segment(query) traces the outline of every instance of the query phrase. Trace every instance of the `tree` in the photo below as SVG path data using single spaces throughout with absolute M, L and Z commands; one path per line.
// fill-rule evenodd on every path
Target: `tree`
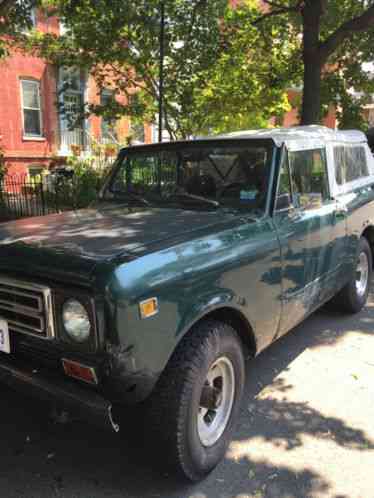
M 288 105 L 286 93 L 288 67 L 287 49 L 279 45 L 285 43 L 281 30 L 274 28 L 277 38 L 276 43 L 263 39 L 252 23 L 254 10 L 257 0 L 247 0 L 233 12 L 226 0 L 163 0 L 166 14 L 165 45 L 164 118 L 165 126 L 173 138 L 186 137 L 209 131 L 227 131 L 250 125 L 264 124 L 272 116 L 284 113 Z M 114 98 L 104 106 L 91 106 L 85 111 L 103 115 L 109 119 L 126 114 L 134 120 L 154 121 L 159 98 L 159 56 L 160 0 L 139 0 L 135 2 L 120 0 L 50 0 L 43 2 L 49 15 L 58 15 L 64 23 L 66 32 L 61 38 L 51 34 L 36 33 L 27 39 L 27 46 L 55 64 L 86 68 L 95 79 L 99 89 L 112 88 L 115 93 L 125 95 L 125 103 Z
M 35 0 L 0 0 L 0 58 L 1 58 L 7 55 L 9 46 L 12 45 L 13 37 L 18 35 L 32 26 L 32 21 L 31 16 L 32 8 L 36 7 L 37 1 Z
M 86 111 L 112 118 L 125 114 L 137 119 L 153 121 L 156 114 L 159 95 L 159 56 L 160 0 L 139 0 L 135 2 L 120 0 L 51 0 L 44 3 L 50 15 L 55 13 L 63 20 L 66 30 L 65 36 L 57 37 L 51 34 L 37 34 L 28 40 L 29 48 L 35 49 L 50 61 L 60 66 L 85 68 L 94 78 L 99 89 L 107 88 L 126 97 L 123 103 L 114 98 L 105 106 L 91 105 Z M 219 21 L 224 13 L 226 0 L 163 0 L 166 14 L 165 47 L 165 71 L 164 92 L 165 96 L 164 119 L 165 125 L 171 136 L 184 136 L 190 132 L 179 115 L 191 104 L 193 85 L 197 83 L 202 73 L 217 56 L 219 45 L 220 28 Z
M 332 88 L 340 90 L 341 104 L 349 107 L 354 104 L 351 89 L 346 85 L 351 81 L 360 87 L 372 90 L 373 86 L 363 68 L 362 64 L 367 61 L 374 60 L 374 45 L 372 41 L 374 33 L 374 1 L 368 0 L 263 0 L 264 11 L 260 13 L 255 23 L 259 28 L 271 31 L 275 23 L 283 25 L 283 29 L 293 36 L 302 41 L 300 48 L 303 64 L 303 98 L 301 120 L 302 124 L 311 124 L 319 122 L 323 103 L 323 94 L 331 97 L 331 93 L 324 87 L 323 82 L 332 84 Z
M 195 105 L 192 114 L 193 122 L 198 124 L 200 130 L 218 133 L 244 129 L 267 127 L 271 118 L 281 122 L 285 112 L 290 109 L 287 92 L 289 81 L 291 54 L 294 50 L 294 45 L 284 36 L 284 32 L 278 27 L 274 27 L 271 37 L 264 37 L 253 24 L 253 15 L 254 1 L 240 4 L 236 9 L 228 8 L 222 21 L 221 40 L 221 51 L 217 59 L 204 74 L 204 84 L 195 87 Z

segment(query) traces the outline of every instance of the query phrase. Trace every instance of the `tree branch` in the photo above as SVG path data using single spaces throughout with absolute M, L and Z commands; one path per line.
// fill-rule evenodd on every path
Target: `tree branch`
M 322 43 L 320 45 L 319 50 L 323 61 L 326 61 L 327 59 L 343 41 L 351 37 L 355 33 L 367 30 L 368 28 L 373 27 L 374 29 L 374 3 L 363 14 L 344 23 Z
M 270 0 L 264 0 L 264 4 L 265 3 L 273 8 L 267 12 L 266 12 L 256 19 L 253 23 L 254 26 L 262 22 L 267 18 L 288 13 L 293 12 L 300 12 L 304 4 L 304 0 L 299 0 L 294 6 L 284 7 L 277 3 Z

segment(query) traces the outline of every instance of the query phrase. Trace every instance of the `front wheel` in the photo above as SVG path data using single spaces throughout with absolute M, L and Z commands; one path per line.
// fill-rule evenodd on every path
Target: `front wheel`
M 179 473 L 193 481 L 198 481 L 211 471 L 223 457 L 228 446 L 240 404 L 245 376 L 245 368 L 241 342 L 236 332 L 228 325 L 215 321 L 207 321 L 196 325 L 181 342 L 171 359 L 157 386 L 150 403 L 151 415 L 151 426 L 154 431 L 167 464 Z
M 370 285 L 372 273 L 372 255 L 371 250 L 366 238 L 362 237 L 359 243 L 355 272 L 350 281 L 339 293 L 334 300 L 341 310 L 350 313 L 357 313 L 364 307 L 367 301 L 370 289 Z

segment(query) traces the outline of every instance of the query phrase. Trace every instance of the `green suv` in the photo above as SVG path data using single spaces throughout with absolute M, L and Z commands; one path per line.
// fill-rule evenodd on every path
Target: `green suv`
M 169 465 L 192 480 L 199 480 L 212 470 L 223 456 L 231 437 L 245 382 L 245 357 L 253 357 L 328 301 L 345 313 L 356 313 L 366 304 L 371 276 L 374 242 L 374 162 L 364 134 L 357 132 L 340 132 L 314 126 L 245 132 L 199 140 L 129 147 L 121 151 L 94 208 L 5 223 L 0 226 L 0 381 L 112 429 L 120 430 L 111 405 L 142 403 L 152 431 Z

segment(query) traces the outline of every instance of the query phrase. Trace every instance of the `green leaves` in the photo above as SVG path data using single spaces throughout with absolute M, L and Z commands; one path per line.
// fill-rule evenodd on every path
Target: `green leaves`
M 0 59 L 8 55 L 9 53 L 9 48 L 13 45 L 14 37 L 20 37 L 25 38 L 25 33 L 32 28 L 32 9 L 39 4 L 39 0 L 2 0 L 0 3 Z
M 266 126 L 273 116 L 278 123 L 289 108 L 286 89 L 301 85 L 303 80 L 302 50 L 303 30 L 302 1 L 278 0 L 276 10 L 283 14 L 261 18 L 257 0 L 246 0 L 233 9 L 229 7 L 227 0 L 164 0 L 166 16 L 165 45 L 165 125 L 174 138 L 216 132 L 225 132 L 242 128 Z M 56 65 L 70 65 L 89 70 L 99 89 L 107 87 L 124 96 L 119 103 L 105 106 L 90 105 L 89 112 L 117 118 L 124 114 L 135 120 L 155 121 L 159 94 L 158 81 L 159 65 L 160 0 L 139 0 L 135 2 L 120 0 L 43 0 L 47 12 L 60 15 L 67 31 L 64 36 L 58 37 L 48 34 L 35 34 L 27 39 L 28 48 L 36 50 Z M 374 93 L 373 82 L 362 70 L 363 63 L 374 59 L 374 45 L 371 40 L 374 30 L 347 36 L 326 61 L 332 70 L 323 71 L 322 106 L 325 111 L 330 103 L 336 103 L 342 124 L 361 124 L 359 108 L 370 93 Z M 325 3 L 320 25 L 319 38 L 321 45 L 345 22 L 362 13 L 369 6 L 365 1 L 331 0 Z
M 265 17 L 259 13 L 260 22 L 256 24 L 266 37 L 271 37 L 275 29 L 284 41 L 294 39 L 294 50 L 290 50 L 289 67 L 289 81 L 299 85 L 303 82 L 303 56 L 306 65 L 310 68 L 322 62 L 322 91 L 321 112 L 319 113 L 320 90 L 314 82 L 314 92 L 307 92 L 309 100 L 304 102 L 304 110 L 316 107 L 316 115 L 326 113 L 330 104 L 336 105 L 340 127 L 363 127 L 362 107 L 374 93 L 374 80 L 365 73 L 364 63 L 374 61 L 374 46 L 372 42 L 374 33 L 374 0 L 302 0 L 277 0 L 277 2 L 268 2 L 270 8 Z M 304 88 L 312 83 L 305 77 Z
M 257 0 L 248 0 L 235 10 L 229 7 L 227 0 L 164 0 L 166 17 L 165 38 L 165 124 L 172 137 L 179 138 L 206 133 L 265 125 L 271 116 L 283 114 L 288 107 L 285 91 L 289 82 L 289 58 L 294 45 L 287 40 L 285 26 L 272 25 L 270 36 L 265 36 L 252 25 L 257 14 Z M 27 48 L 38 52 L 52 63 L 89 69 L 99 89 L 109 88 L 122 97 L 119 105 L 102 106 L 90 105 L 89 112 L 117 118 L 124 114 L 135 120 L 155 121 L 159 92 L 158 82 L 159 64 L 160 0 L 139 0 L 135 2 L 120 0 L 43 0 L 46 13 L 58 14 L 64 24 L 66 32 L 63 36 L 35 33 L 27 41 Z
M 373 4 L 373 0 L 312 0 L 279 0 L 269 3 L 269 12 L 260 12 L 258 0 L 244 0 L 234 9 L 229 6 L 228 0 L 163 0 L 166 14 L 165 49 L 165 124 L 172 137 L 177 138 L 214 132 L 223 132 L 251 127 L 267 126 L 272 117 L 278 123 L 289 108 L 287 89 L 301 86 L 303 82 L 303 40 L 305 19 L 303 14 L 306 4 L 320 10 L 318 49 L 347 21 L 359 16 Z M 62 36 L 34 32 L 27 36 L 19 35 L 24 47 L 38 53 L 56 65 L 73 66 L 88 70 L 96 82 L 98 89 L 109 88 L 122 97 L 105 106 L 89 105 L 89 111 L 104 116 L 108 119 L 128 116 L 136 122 L 156 120 L 159 92 L 158 82 L 159 68 L 160 0 L 41 0 L 46 15 L 59 15 L 67 32 Z M 343 38 L 329 55 L 322 76 L 322 114 L 332 102 L 337 106 L 341 126 L 363 126 L 360 109 L 374 92 L 374 81 L 363 71 L 363 63 L 374 60 L 373 28 L 365 30 L 353 30 Z M 28 22 L 25 8 L 32 0 L 19 2 L 23 10 L 7 15 L 8 22 L 14 23 L 17 12 L 19 27 Z M 278 15 L 269 15 L 272 8 Z

